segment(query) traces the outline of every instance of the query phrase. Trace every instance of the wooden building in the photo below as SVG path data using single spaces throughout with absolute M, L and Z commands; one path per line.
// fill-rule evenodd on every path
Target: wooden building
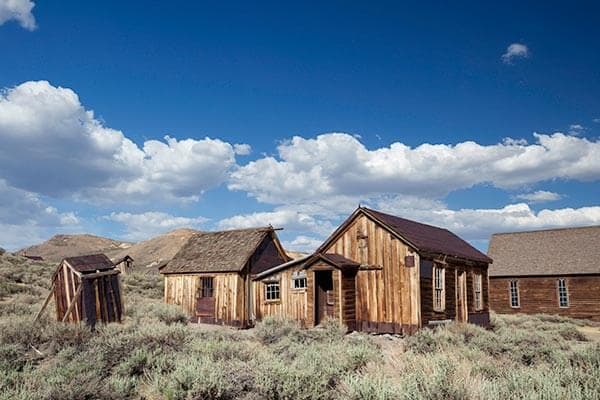
M 188 241 L 169 263 L 159 269 L 164 278 L 165 285 L 164 298 L 166 303 L 179 305 L 193 321 L 245 327 L 252 323 L 252 292 L 250 276 L 259 273 L 289 260 L 278 239 L 275 230 L 271 227 L 196 233 Z
M 489 324 L 488 289 L 487 269 L 491 259 L 448 230 L 408 220 L 360 206 L 313 254 L 275 267 L 254 276 L 255 316 L 258 320 L 268 315 L 280 315 L 294 318 L 307 327 L 318 325 L 326 315 L 335 318 L 347 325 L 349 329 L 383 333 L 412 333 L 422 326 L 433 325 L 454 320 L 471 322 L 485 326 Z
M 494 234 L 490 241 L 488 254 L 495 260 L 490 270 L 490 307 L 498 313 L 545 313 L 600 321 L 600 226 L 588 227 L 545 230 L 526 232 Z
M 119 270 L 121 274 L 127 274 L 131 273 L 133 269 L 134 261 L 132 257 L 128 255 L 125 255 L 125 256 L 119 259 L 114 262 L 115 267 Z
M 56 269 L 52 279 L 52 289 L 36 319 L 43 311 L 52 297 L 54 298 L 57 320 L 65 322 L 84 322 L 92 327 L 98 322 L 120 322 L 123 314 L 123 306 L 119 278 L 119 272 L 109 258 L 102 254 L 84 256 L 70 257 L 63 259 Z

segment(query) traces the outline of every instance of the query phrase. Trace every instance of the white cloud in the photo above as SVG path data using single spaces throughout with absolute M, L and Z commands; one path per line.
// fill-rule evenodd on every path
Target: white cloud
M 8 21 L 13 20 L 17 21 L 23 28 L 30 30 L 36 29 L 36 22 L 32 13 L 35 3 L 30 0 L 0 0 L 0 25 L 2 25 Z
M 573 135 L 577 135 L 575 136 L 582 134 L 588 128 L 586 128 L 580 124 L 571 124 L 569 127 L 569 134 Z
M 41 241 L 52 233 L 59 231 L 65 232 L 78 228 L 80 221 L 74 212 L 60 212 L 54 207 L 49 206 L 36 194 L 8 186 L 5 180 L 0 179 L 0 247 L 13 250 Z
M 594 118 L 593 121 L 595 123 L 600 123 L 600 118 Z
M 151 211 L 137 214 L 121 212 L 117 213 L 114 212 L 104 218 L 124 225 L 126 232 L 124 239 L 135 241 L 142 240 L 179 228 L 192 228 L 196 229 L 209 220 L 203 217 L 190 217 L 174 216 L 170 214 L 162 212 Z
M 423 144 L 414 148 L 399 142 L 371 151 L 351 135 L 342 133 L 322 134 L 311 140 L 296 136 L 278 147 L 279 157 L 266 156 L 243 166 L 233 172 L 228 186 L 232 190 L 241 190 L 263 202 L 274 204 L 309 204 L 326 202 L 330 199 L 339 197 L 368 199 L 374 196 L 397 193 L 412 194 L 427 198 L 440 198 L 453 191 L 467 188 L 480 184 L 490 184 L 502 188 L 512 188 L 558 178 L 587 181 L 600 179 L 600 142 L 558 133 L 550 135 L 534 134 L 537 143 L 531 144 L 514 140 L 506 140 L 502 143 L 491 145 L 483 145 L 470 141 L 453 145 L 437 144 Z
M 271 212 L 259 212 L 248 214 L 238 215 L 228 218 L 222 220 L 217 224 L 220 229 L 231 229 L 257 227 L 271 225 L 277 228 L 284 228 L 285 232 L 292 231 L 308 231 L 317 233 L 323 235 L 329 234 L 333 229 L 333 225 L 326 220 L 318 218 L 303 212 L 296 211 L 289 209 L 278 209 Z
M 282 244 L 285 249 L 288 250 L 307 253 L 311 253 L 319 247 L 322 244 L 323 240 L 312 237 L 300 235 L 289 241 L 283 241 Z
M 45 81 L 32 81 L 4 91 L 0 97 L 0 164 L 1 176 L 12 186 L 50 196 L 68 196 L 101 202 L 116 201 L 120 202 L 157 200 L 196 200 L 204 191 L 221 183 L 226 179 L 231 168 L 235 167 L 235 154 L 233 145 L 217 139 L 191 139 L 179 140 L 166 136 L 165 141 L 149 140 L 140 148 L 120 131 L 106 127 L 95 117 L 93 112 L 84 108 L 75 92 L 69 89 L 53 86 Z
M 245 155 L 249 155 L 251 152 L 251 146 L 247 144 L 234 144 L 233 148 L 236 155 L 240 155 L 244 156 Z
M 506 51 L 502 56 L 502 61 L 506 64 L 512 64 L 516 58 L 528 58 L 530 54 L 528 47 L 526 45 L 519 43 L 512 43 L 507 47 Z
M 561 199 L 562 197 L 560 194 L 548 191 L 538 190 L 538 191 L 516 195 L 515 198 L 527 201 L 531 203 L 538 203 L 542 202 L 555 201 Z

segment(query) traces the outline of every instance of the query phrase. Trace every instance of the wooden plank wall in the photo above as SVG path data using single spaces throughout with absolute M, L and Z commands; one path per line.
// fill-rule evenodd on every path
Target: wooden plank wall
M 419 272 L 419 256 L 415 253 L 411 253 L 409 247 L 373 221 L 364 215 L 359 215 L 335 241 L 326 249 L 326 253 L 336 253 L 348 258 L 370 266 L 369 270 L 359 269 L 356 280 L 356 311 L 357 329 L 361 330 L 390 331 L 404 330 L 413 330 L 420 325 L 420 308 L 419 299 L 420 295 Z M 415 256 L 415 267 L 404 267 L 405 257 L 410 254 Z
M 61 263 L 56 272 L 54 293 L 56 312 L 56 317 L 58 321 L 62 321 L 71 301 L 74 297 L 80 282 L 78 276 L 74 273 L 72 269 L 67 266 L 63 263 Z M 76 322 L 81 321 L 83 302 L 81 297 L 74 309 L 67 318 L 66 322 Z
M 179 305 L 184 312 L 192 319 L 196 319 L 196 304 L 201 277 L 213 277 L 213 291 L 215 299 L 215 314 L 213 323 L 237 326 L 246 326 L 248 323 L 247 306 L 245 284 L 243 277 L 237 273 L 201 273 L 199 274 L 165 274 L 164 301 L 168 304 L 172 304 Z
M 292 282 L 292 274 L 301 269 L 297 268 L 289 268 L 260 281 L 253 282 L 254 302 L 254 312 L 256 320 L 261 320 L 267 316 L 281 316 L 296 320 L 303 326 L 310 325 L 308 314 L 307 299 L 307 289 L 293 289 Z M 265 283 L 272 280 L 279 280 L 280 284 L 280 301 L 266 301 L 265 296 Z M 309 284 L 307 279 L 307 285 Z
M 556 314 L 576 318 L 589 319 L 600 321 L 600 275 L 589 275 L 585 276 L 554 276 L 540 277 L 490 278 L 490 308 L 499 313 L 521 313 L 534 314 L 539 313 Z M 558 302 L 557 281 L 560 277 L 566 279 L 569 297 L 569 308 L 560 308 Z M 520 297 L 520 308 L 510 308 L 509 282 L 514 279 L 518 280 Z

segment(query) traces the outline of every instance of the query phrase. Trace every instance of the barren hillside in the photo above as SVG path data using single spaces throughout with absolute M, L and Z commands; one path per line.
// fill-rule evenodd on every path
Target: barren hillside
M 108 255 L 114 260 L 129 254 L 134 260 L 134 268 L 139 271 L 157 273 L 159 266 L 171 260 L 192 235 L 199 231 L 185 228 L 181 228 L 133 245 L 127 248 Z
M 18 251 L 17 254 L 22 255 L 26 254 L 29 255 L 42 256 L 46 261 L 53 262 L 58 262 L 66 257 L 98 253 L 104 253 L 110 256 L 125 249 L 131 247 L 132 243 L 86 234 L 70 235 L 61 235 L 54 235 L 52 238 L 40 244 L 28 247 Z

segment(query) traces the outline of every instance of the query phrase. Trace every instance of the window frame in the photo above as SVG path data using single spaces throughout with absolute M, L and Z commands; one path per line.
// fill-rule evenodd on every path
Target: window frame
M 473 271 L 473 291 L 474 297 L 473 295 L 474 309 L 476 311 L 480 311 L 484 309 L 483 302 L 483 274 L 479 271 Z
M 281 286 L 279 280 L 270 281 L 264 282 L 265 288 L 265 302 L 271 303 L 274 302 L 281 302 Z M 275 295 L 276 293 L 276 297 L 272 297 Z
M 569 308 L 570 304 L 569 294 L 567 282 L 566 278 L 561 278 L 557 279 L 557 290 L 558 302 L 559 308 Z M 565 301 L 565 305 L 564 306 L 562 300 L 563 296 Z M 564 291 L 564 296 L 561 293 L 561 289 L 565 290 Z M 561 284 L 562 281 L 562 286 Z
M 445 268 L 442 266 L 434 264 L 432 268 L 432 292 L 433 308 L 434 312 L 444 312 L 446 308 L 445 299 L 446 295 L 445 278 Z M 439 277 L 436 275 L 439 271 Z M 438 287 L 438 283 L 441 285 Z
M 515 279 L 511 279 L 510 281 L 509 279 L 509 303 L 511 308 L 515 308 L 516 309 L 521 307 L 520 300 L 520 295 L 519 280 Z M 516 304 L 515 306 L 512 299 L 516 299 Z M 514 283 L 514 287 L 513 289 L 513 285 Z
M 203 298 L 213 298 L 214 296 L 214 277 L 210 276 L 211 277 L 200 277 L 200 297 Z
M 307 277 L 305 276 L 298 276 L 292 278 L 292 289 L 300 291 L 301 290 L 306 290 L 307 288 Z M 303 285 L 301 286 L 297 286 L 297 285 L 299 282 L 303 282 Z

